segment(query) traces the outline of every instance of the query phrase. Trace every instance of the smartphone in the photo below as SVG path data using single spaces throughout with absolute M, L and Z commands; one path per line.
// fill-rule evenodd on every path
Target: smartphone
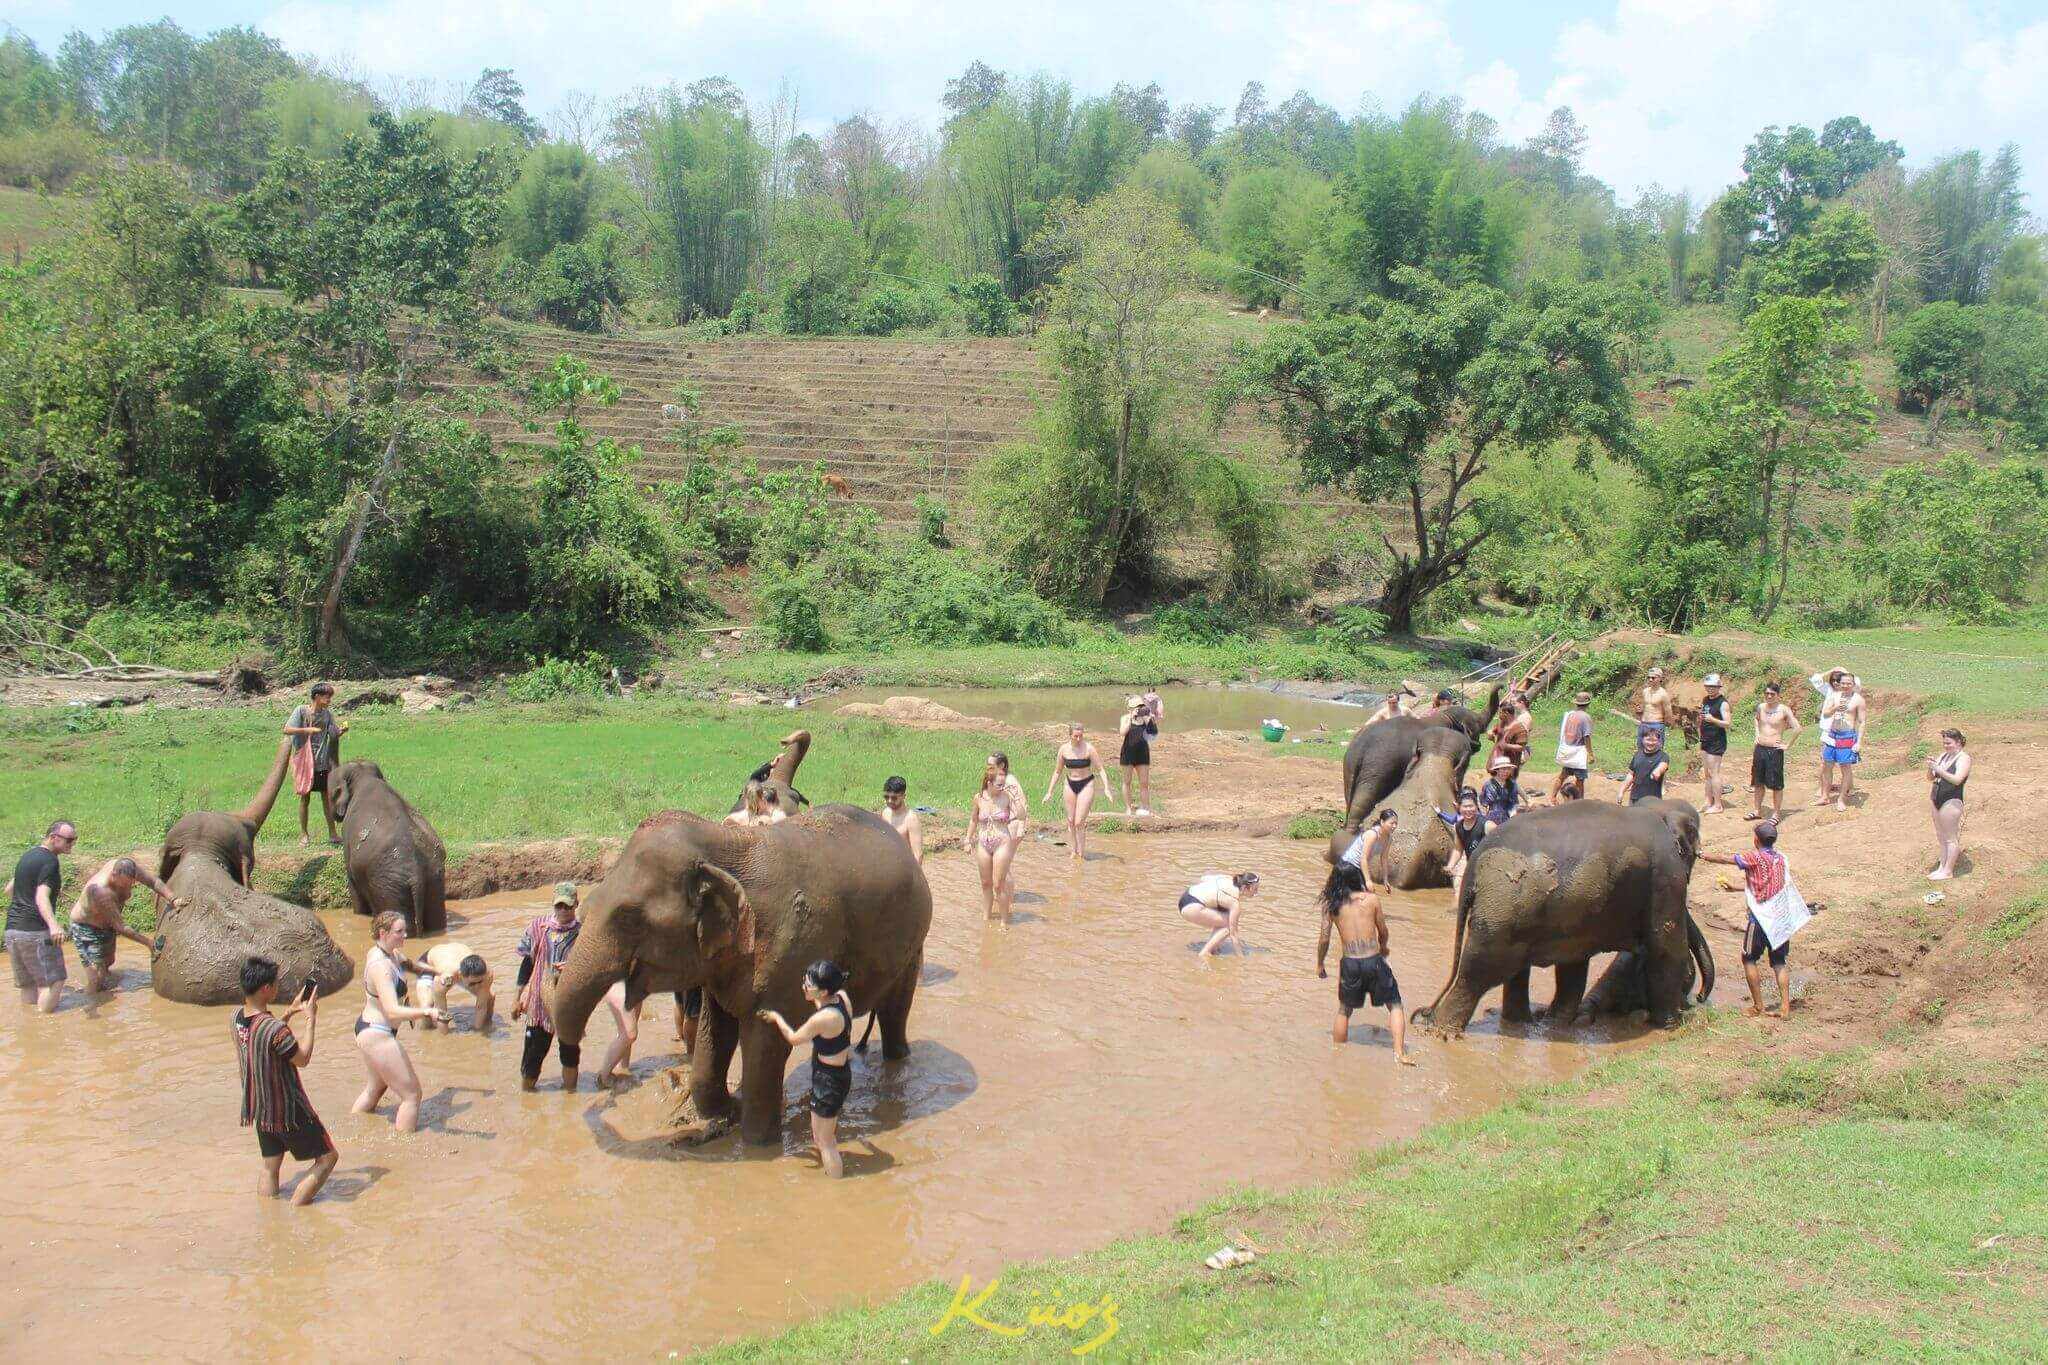
M 297 999 L 298 1003 L 307 1003 L 314 999 L 317 993 L 317 983 L 309 977 L 303 985 Z

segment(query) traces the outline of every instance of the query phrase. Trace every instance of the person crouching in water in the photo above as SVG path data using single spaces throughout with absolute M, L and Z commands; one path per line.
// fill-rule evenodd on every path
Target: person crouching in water
M 1256 873 L 1242 872 L 1234 875 L 1214 874 L 1203 877 L 1182 893 L 1177 907 L 1190 924 L 1214 932 L 1199 953 L 1198 962 L 1204 969 L 1227 937 L 1240 957 L 1245 952 L 1237 931 L 1243 899 L 1257 895 L 1261 880 Z
M 801 1028 L 793 1029 L 778 1011 L 759 1010 L 756 1017 L 775 1026 L 789 1045 L 808 1042 L 812 1051 L 811 1095 L 810 1099 L 812 1131 L 825 1175 L 837 1179 L 844 1173 L 837 1141 L 837 1121 L 850 1092 L 851 1001 L 844 989 L 846 978 L 844 970 L 828 959 L 809 965 L 801 989 L 814 1011 Z
M 546 984 L 553 981 L 570 952 L 582 927 L 577 912 L 580 897 L 573 882 L 558 883 L 550 916 L 536 918 L 523 934 L 516 949 L 522 960 L 517 980 L 519 992 L 511 1017 L 527 1021 L 520 1070 L 522 1091 L 534 1092 L 549 1045 L 556 1039 L 546 1000 Z M 579 1077 L 580 1045 L 561 1043 L 558 1048 L 564 1093 L 575 1093 Z
M 1323 915 L 1317 950 L 1318 979 L 1327 979 L 1326 959 L 1334 928 L 1343 945 L 1338 992 L 1339 1007 L 1332 1029 L 1333 1043 L 1348 1042 L 1350 1015 L 1367 1003 L 1387 1009 L 1394 1050 L 1400 1065 L 1416 1065 L 1405 1051 L 1406 1016 L 1397 981 L 1387 961 L 1388 933 L 1381 901 L 1366 885 L 1361 867 L 1346 860 L 1334 865 L 1320 897 Z

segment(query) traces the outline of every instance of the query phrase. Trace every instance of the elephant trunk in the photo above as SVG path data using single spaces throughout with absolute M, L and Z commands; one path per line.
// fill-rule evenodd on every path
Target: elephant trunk
M 1457 979 L 1461 966 L 1462 949 L 1476 892 L 1477 881 L 1476 868 L 1468 868 L 1457 897 L 1456 916 L 1449 974 L 1437 997 L 1429 1005 L 1415 1012 L 1413 1017 L 1419 1022 L 1429 1021 Z
M 1490 691 L 1488 707 L 1481 720 L 1478 733 L 1474 735 L 1475 745 L 1478 738 L 1488 732 L 1497 716 L 1502 698 L 1502 687 L 1497 683 Z
M 1685 916 L 1688 944 L 1700 972 L 1701 982 L 1697 1000 L 1703 1005 L 1710 998 L 1715 982 L 1715 964 L 1710 946 L 1688 910 Z
M 580 1044 L 590 1014 L 612 985 L 626 975 L 631 965 L 631 952 L 607 927 L 586 921 L 550 993 L 544 995 L 557 1037 L 566 1045 Z
M 281 790 L 289 763 L 293 736 L 282 736 L 272 766 L 263 785 L 249 804 L 238 814 L 238 818 L 251 827 L 252 831 L 259 831 L 267 819 Z

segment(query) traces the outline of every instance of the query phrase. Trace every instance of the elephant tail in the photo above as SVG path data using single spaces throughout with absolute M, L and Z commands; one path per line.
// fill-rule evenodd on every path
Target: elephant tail
M 867 1050 L 868 1044 L 879 1016 L 879 1011 L 871 1011 L 868 1018 L 868 1024 L 856 1046 L 856 1050 L 863 1053 Z
M 1478 849 L 1473 856 L 1475 865 L 1467 867 L 1459 891 L 1450 972 L 1439 994 L 1427 1008 L 1416 1012 L 1418 1017 L 1427 1018 L 1432 1016 L 1456 979 L 1461 969 L 1462 948 L 1475 895 Z
M 1715 983 L 1715 965 L 1710 946 L 1688 910 L 1685 916 L 1689 948 L 1699 968 L 1701 983 L 1697 999 L 1702 1005 L 1708 1001 Z

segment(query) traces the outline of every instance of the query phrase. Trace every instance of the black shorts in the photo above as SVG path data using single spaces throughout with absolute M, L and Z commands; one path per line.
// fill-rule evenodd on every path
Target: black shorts
M 264 1159 L 279 1157 L 288 1152 L 295 1159 L 305 1161 L 314 1160 L 334 1150 L 330 1137 L 316 1116 L 308 1115 L 299 1125 L 280 1133 L 257 1130 L 259 1150 Z
M 555 1041 L 555 1036 L 551 1031 L 535 1026 L 528 1026 L 525 1033 L 521 1064 L 521 1075 L 529 1080 L 538 1078 L 550 1044 Z M 558 1046 L 559 1061 L 565 1069 L 578 1068 L 580 1061 L 580 1046 L 563 1043 Z
M 1365 958 L 1345 957 L 1341 960 L 1338 992 L 1340 1005 L 1346 1012 L 1363 1007 L 1369 998 L 1374 1007 L 1392 1007 L 1402 1003 L 1397 981 L 1382 954 Z
M 1790 940 L 1775 948 L 1770 947 L 1768 938 L 1753 914 L 1749 919 L 1743 942 L 1741 961 L 1746 964 L 1758 962 L 1767 955 L 1773 968 L 1785 966 L 1789 954 Z
M 1785 785 L 1785 751 L 1779 748 L 1758 744 L 1753 750 L 1750 786 L 1781 793 Z
M 810 1105 L 813 1113 L 820 1117 L 837 1118 L 850 1092 L 851 1082 L 851 1066 L 822 1064 L 812 1061 Z
M 1149 743 L 1143 728 L 1133 728 L 1125 733 L 1119 752 L 1119 766 L 1124 767 L 1149 766 L 1150 760 Z
M 1586 781 L 1588 776 L 1588 769 L 1584 767 L 1571 767 L 1567 766 L 1560 769 L 1562 776 L 1574 778 L 1583 785 Z
M 1727 737 L 1725 731 L 1719 728 L 1702 725 L 1701 730 L 1699 748 L 1702 754 L 1714 756 L 1725 756 L 1727 749 Z

